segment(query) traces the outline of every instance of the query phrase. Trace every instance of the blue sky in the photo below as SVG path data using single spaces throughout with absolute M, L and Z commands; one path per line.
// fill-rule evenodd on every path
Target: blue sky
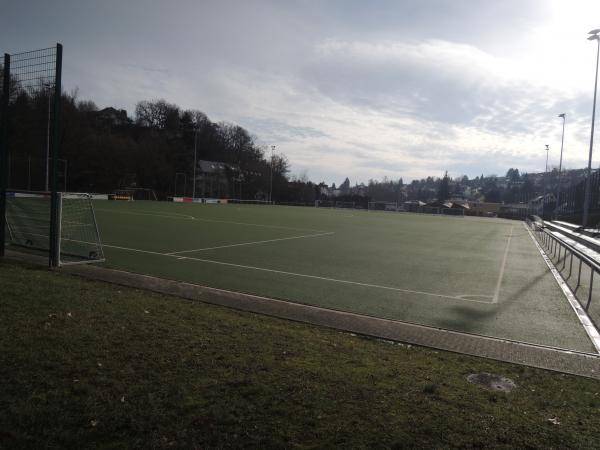
M 64 89 L 78 91 L 79 99 L 93 99 L 100 107 L 113 106 L 132 112 L 138 100 L 163 98 L 182 107 L 200 109 L 215 121 L 226 121 L 243 125 L 265 146 L 274 145 L 289 158 L 293 175 L 307 175 L 311 180 L 341 183 L 347 175 L 353 183 L 385 177 L 411 179 L 448 172 L 452 175 L 504 174 L 509 167 L 541 172 L 545 165 L 545 144 L 549 144 L 551 165 L 558 165 L 562 121 L 555 116 L 566 112 L 565 165 L 572 168 L 586 165 L 590 132 L 596 44 L 586 40 L 588 30 L 600 27 L 600 1 L 468 1 L 464 0 L 410 1 L 173 1 L 3 1 L 0 22 L 0 50 L 9 53 L 50 46 L 59 41 L 64 45 Z

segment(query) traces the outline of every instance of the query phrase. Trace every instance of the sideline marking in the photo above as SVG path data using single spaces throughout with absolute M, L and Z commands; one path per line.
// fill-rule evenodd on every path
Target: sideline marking
M 501 267 L 493 297 L 492 303 L 498 303 L 499 294 L 502 280 L 503 278 L 505 267 L 509 251 L 510 241 L 511 241 L 514 225 L 512 225 L 510 230 L 509 235 L 505 249 L 504 255 Z
M 318 276 L 284 271 L 280 270 L 257 267 L 211 260 L 186 256 L 182 256 L 171 254 L 117 246 L 106 244 L 102 246 L 122 250 L 169 257 L 179 260 L 187 260 L 201 262 L 205 263 L 245 269 L 279 274 L 298 277 L 321 280 L 343 284 L 347 284 L 380 289 L 392 291 L 423 295 L 454 300 L 466 301 L 484 304 L 493 304 L 489 301 L 484 301 L 468 298 L 464 295 L 460 296 L 453 296 L 435 293 L 405 289 L 393 287 L 332 278 Z
M 282 238 L 249 242 L 225 245 L 212 247 L 208 247 L 190 250 L 179 251 L 175 252 L 167 253 L 164 255 L 170 256 L 196 252 L 203 251 L 228 248 L 241 246 L 245 246 L 261 244 L 281 241 L 298 239 L 316 237 L 322 236 L 333 235 L 333 232 L 326 232 L 324 233 L 312 234 L 299 236 L 295 236 Z
M 600 354 L 600 334 L 590 319 L 586 312 L 577 299 L 566 282 L 565 282 L 560 273 L 556 268 L 551 260 L 539 244 L 525 223 L 523 225 L 529 234 L 555 279 L 568 301 L 593 344 L 598 354 Z

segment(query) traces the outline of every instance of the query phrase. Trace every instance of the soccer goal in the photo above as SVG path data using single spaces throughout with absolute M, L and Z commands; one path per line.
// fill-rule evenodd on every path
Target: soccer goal
M 423 206 L 419 208 L 419 212 L 426 214 L 440 214 L 441 212 L 441 208 L 428 206 Z
M 441 214 L 444 215 L 456 216 L 460 217 L 464 217 L 464 209 L 462 208 L 442 208 L 441 210 Z
M 374 201 L 376 202 L 369 202 L 368 205 L 368 210 L 371 211 L 398 211 L 398 206 L 396 202 L 395 202 Z
M 92 195 L 84 193 L 58 193 L 58 215 L 59 221 L 58 232 L 57 259 L 60 265 L 100 262 L 105 260 L 96 219 L 92 202 Z M 8 245 L 29 249 L 46 253 L 50 253 L 50 222 L 51 198 L 49 193 L 37 193 L 8 191 L 6 199 L 6 212 L 5 221 L 7 232 Z
M 328 208 L 332 208 L 336 205 L 335 204 L 333 201 L 327 200 L 315 200 L 315 207 Z
M 355 208 L 355 202 L 347 201 L 336 201 L 334 207 L 337 208 L 342 208 L 351 209 Z

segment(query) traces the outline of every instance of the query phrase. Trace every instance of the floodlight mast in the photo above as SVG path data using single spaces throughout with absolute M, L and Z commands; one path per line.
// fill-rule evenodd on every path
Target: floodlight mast
M 549 180 L 548 179 L 548 164 L 549 148 L 549 144 L 545 144 L 545 150 L 547 154 L 546 157 L 546 162 L 544 178 L 544 186 L 542 202 L 542 216 L 544 212 L 547 196 Z
M 271 155 L 270 174 L 270 182 L 269 199 L 269 203 L 272 203 L 272 199 L 273 181 L 273 159 L 274 155 L 273 154 L 276 147 L 277 146 L 273 145 L 271 147 Z
M 193 173 L 193 181 L 192 198 L 195 199 L 196 197 L 196 177 L 197 155 L 197 136 L 198 130 L 196 125 L 196 128 L 194 132 L 194 152 Z
M 598 77 L 598 68 L 600 57 L 600 29 L 596 29 L 589 32 L 588 40 L 594 40 L 598 43 L 597 50 L 597 56 L 595 78 L 593 104 L 592 120 L 591 129 L 590 142 L 588 163 L 585 192 L 584 203 L 584 207 L 582 223 L 583 229 L 587 226 L 589 217 L 590 195 L 590 188 L 591 168 L 593 148 L 594 131 L 596 104 Z
M 558 117 L 563 119 L 562 135 L 561 142 L 561 148 L 559 164 L 558 181 L 558 185 L 556 199 L 555 215 L 555 219 L 559 218 L 558 217 L 558 209 L 560 205 L 559 201 L 561 192 L 561 180 L 562 160 L 563 156 L 564 136 L 565 131 L 566 113 L 558 114 Z

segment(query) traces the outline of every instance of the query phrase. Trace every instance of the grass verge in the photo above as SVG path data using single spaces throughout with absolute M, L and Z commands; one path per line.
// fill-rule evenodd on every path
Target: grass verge
M 600 383 L 594 380 L 356 336 L 350 334 L 86 280 L 30 266 L 0 261 L 0 378 L 0 448 L 150 448 L 265 447 L 380 447 L 599 448 L 597 432 L 600 407 Z M 509 394 L 487 391 L 465 380 L 470 373 L 490 372 L 513 379 L 518 387 Z

